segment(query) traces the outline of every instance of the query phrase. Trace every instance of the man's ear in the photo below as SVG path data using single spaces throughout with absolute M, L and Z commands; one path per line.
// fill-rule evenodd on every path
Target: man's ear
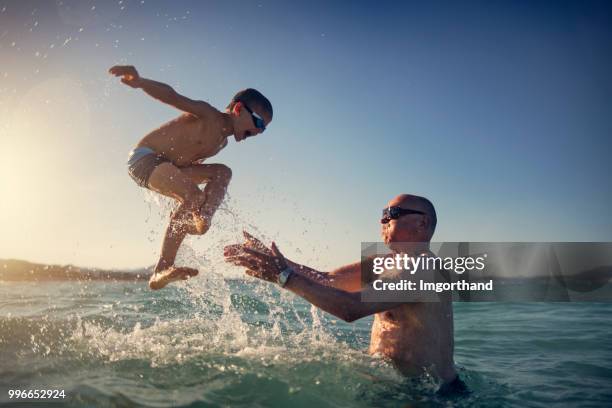
M 431 224 L 431 220 L 429 216 L 428 215 L 424 215 L 421 219 L 418 224 L 419 228 L 421 228 L 425 231 L 428 230 Z

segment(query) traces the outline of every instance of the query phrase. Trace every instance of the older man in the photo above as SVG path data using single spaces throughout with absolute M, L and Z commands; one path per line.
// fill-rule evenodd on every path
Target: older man
M 362 286 L 362 262 L 341 267 L 329 273 L 320 272 L 306 266 L 297 264 L 285 259 L 273 242 L 270 250 L 256 239 L 245 232 L 246 243 L 238 245 L 231 245 L 225 248 L 225 255 L 228 262 L 247 268 L 247 274 L 265 280 L 276 283 L 302 297 L 314 305 L 348 322 L 375 314 L 369 350 L 371 354 L 380 354 L 392 360 L 401 372 L 407 375 L 419 375 L 426 371 L 443 381 L 442 391 L 463 390 L 464 386 L 457 376 L 453 361 L 453 317 L 452 300 L 450 294 L 440 294 L 434 301 L 390 302 L 362 302 L 362 295 L 367 288 Z M 409 256 L 432 255 L 428 245 L 434 233 L 437 221 L 435 208 L 427 198 L 404 194 L 396 197 L 389 202 L 381 220 L 383 240 L 394 254 L 401 253 Z

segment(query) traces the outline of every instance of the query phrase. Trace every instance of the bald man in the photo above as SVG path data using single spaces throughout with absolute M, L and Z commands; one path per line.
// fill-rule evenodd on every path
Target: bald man
M 236 265 L 246 267 L 249 275 L 278 284 L 303 298 L 312 304 L 345 321 L 350 322 L 374 314 L 369 352 L 390 358 L 401 372 L 409 376 L 417 376 L 427 372 L 439 378 L 442 383 L 441 392 L 463 392 L 465 386 L 457 376 L 453 361 L 454 338 L 453 333 L 453 314 L 451 294 L 441 292 L 435 301 L 421 301 L 405 303 L 391 302 L 362 302 L 363 291 L 368 289 L 362 287 L 361 262 L 341 267 L 328 273 L 318 271 L 304 265 L 300 265 L 284 258 L 274 243 L 269 249 L 259 241 L 245 232 L 246 243 L 227 246 L 224 253 L 227 261 Z M 434 206 L 427 198 L 403 194 L 391 200 L 383 212 L 381 235 L 385 243 L 393 253 L 411 256 L 431 255 L 429 244 L 436 228 L 437 219 Z

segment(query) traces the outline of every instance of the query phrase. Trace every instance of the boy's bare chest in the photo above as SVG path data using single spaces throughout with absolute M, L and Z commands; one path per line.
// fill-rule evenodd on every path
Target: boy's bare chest
M 194 148 L 207 149 L 217 145 L 219 143 L 220 135 L 220 130 L 215 128 L 214 124 L 209 121 L 205 121 L 195 118 L 191 119 L 183 119 L 177 122 L 171 131 L 173 139 L 178 143 Z
M 196 160 L 209 157 L 217 153 L 225 141 L 221 134 L 221 131 L 209 121 L 204 121 L 194 117 L 181 116 L 158 129 L 153 136 L 157 139 L 155 144 L 160 147 L 167 156 L 178 164 L 183 165 L 190 163 Z

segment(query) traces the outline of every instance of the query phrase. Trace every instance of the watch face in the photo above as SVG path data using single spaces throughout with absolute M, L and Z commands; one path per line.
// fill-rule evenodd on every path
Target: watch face
M 278 281 L 280 285 L 280 286 L 284 287 L 287 282 L 292 271 L 285 269 L 287 270 L 283 270 L 279 275 Z

